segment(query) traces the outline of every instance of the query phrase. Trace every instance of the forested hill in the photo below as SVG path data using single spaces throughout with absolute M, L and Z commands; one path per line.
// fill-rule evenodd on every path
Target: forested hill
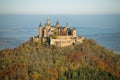
M 114 53 L 99 45 L 94 41 L 90 39 L 85 39 L 83 43 L 81 44 L 77 44 L 73 46 L 70 46 L 62 48 L 57 47 L 53 46 L 49 46 L 46 42 L 42 44 L 37 45 L 39 44 L 33 42 L 30 40 L 22 44 L 16 48 L 11 50 L 9 49 L 7 49 L 0 51 L 0 80 L 120 80 L 120 55 Z

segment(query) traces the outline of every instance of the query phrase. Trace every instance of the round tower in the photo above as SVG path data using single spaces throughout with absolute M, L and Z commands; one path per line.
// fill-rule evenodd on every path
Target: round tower
M 47 18 L 46 26 L 50 26 L 50 20 L 51 19 Z
M 46 23 L 45 26 L 46 31 L 47 33 L 50 28 L 50 19 L 48 18 Z
M 66 22 L 66 26 L 68 29 L 68 22 Z
M 47 37 L 47 32 L 45 28 L 43 31 L 44 36 L 42 37 Z
M 39 38 L 42 38 L 43 32 L 43 27 L 41 23 L 40 23 L 38 32 L 39 36 L 38 34 Z
M 76 29 L 74 27 L 72 30 L 72 37 L 76 37 Z

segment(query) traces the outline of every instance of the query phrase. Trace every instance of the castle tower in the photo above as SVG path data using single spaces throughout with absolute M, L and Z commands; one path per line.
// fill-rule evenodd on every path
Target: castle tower
M 39 38 L 42 38 L 43 32 L 43 27 L 41 23 L 40 22 L 39 29 L 38 33 L 39 35 L 38 34 Z
M 60 37 L 60 28 L 58 28 L 58 34 Z
M 46 23 L 45 26 L 46 32 L 48 32 L 48 31 L 50 28 L 50 19 L 48 18 Z M 46 34 L 47 34 L 48 33 L 46 33 Z
M 74 27 L 72 30 L 72 37 L 76 37 L 76 29 Z
M 66 25 L 64 29 L 64 30 L 66 33 L 67 36 L 68 34 L 68 23 L 66 21 Z
M 56 27 L 60 27 L 59 21 L 57 20 L 55 27 L 56 25 Z
M 45 28 L 43 31 L 44 34 L 43 37 L 47 37 L 47 32 Z
M 68 22 L 66 22 L 66 26 L 64 27 L 68 28 Z
M 46 26 L 50 26 L 50 20 L 51 19 L 47 18 Z

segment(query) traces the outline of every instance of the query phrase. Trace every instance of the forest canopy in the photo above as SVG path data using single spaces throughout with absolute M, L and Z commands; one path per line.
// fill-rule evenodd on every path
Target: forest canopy
M 74 46 L 70 46 L 61 48 L 56 46 L 51 46 L 46 42 L 43 43 L 38 45 L 39 44 L 31 41 L 33 40 L 30 40 L 20 45 L 16 48 L 12 49 L 5 49 L 1 51 L 0 52 L 0 80 L 119 80 L 120 78 L 120 55 L 118 54 L 114 54 L 113 51 L 111 51 L 101 46 L 91 39 L 85 39 L 82 44 L 75 44 Z

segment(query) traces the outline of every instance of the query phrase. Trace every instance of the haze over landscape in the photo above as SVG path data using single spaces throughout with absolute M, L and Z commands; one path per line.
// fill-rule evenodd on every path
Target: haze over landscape
M 69 23 L 69 27 L 73 27 L 74 26 L 77 30 L 77 34 L 80 35 L 87 37 L 94 38 L 97 42 L 106 47 L 110 49 L 119 51 L 120 49 L 119 45 L 120 41 L 119 35 L 120 31 L 120 8 L 119 10 L 120 7 L 119 2 L 120 4 L 120 0 L 73 0 L 75 1 L 71 0 L 19 0 L 21 1 L 15 0 L 0 0 L 0 49 L 15 47 L 21 43 L 29 39 L 31 36 L 36 35 L 37 35 L 37 29 L 40 22 L 44 23 L 47 17 L 49 17 L 51 20 L 51 24 L 53 25 L 55 24 L 57 19 L 59 19 L 60 24 L 63 26 L 67 22 Z M 24 33 L 28 32 L 27 33 L 27 34 Z M 18 15 L 15 14 L 20 14 Z

